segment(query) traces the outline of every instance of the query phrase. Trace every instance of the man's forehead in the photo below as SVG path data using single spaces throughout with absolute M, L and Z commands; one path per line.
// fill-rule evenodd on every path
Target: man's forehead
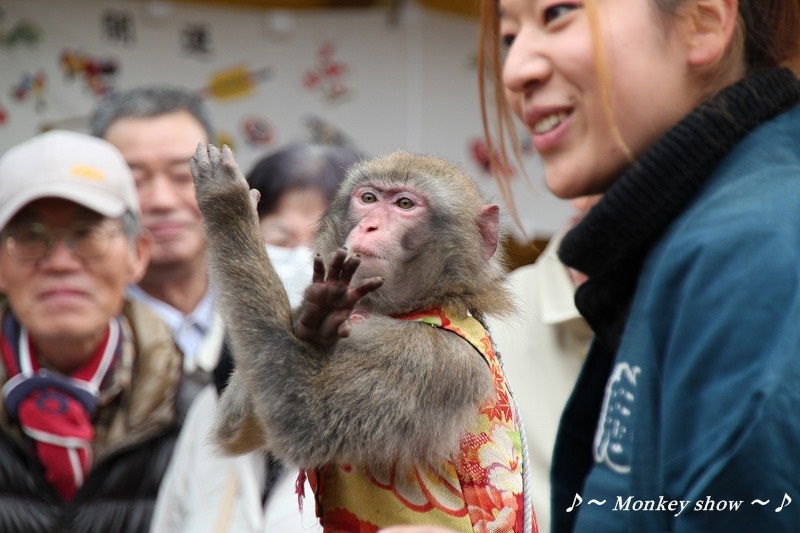
M 132 171 L 147 172 L 163 171 L 172 172 L 182 172 L 190 169 L 190 160 L 193 153 L 186 156 L 177 156 L 161 161 L 145 160 L 131 159 L 127 161 Z
M 9 222 L 9 226 L 21 223 L 44 221 L 48 220 L 77 221 L 92 221 L 106 218 L 101 214 L 82 205 L 67 199 L 52 197 L 47 197 L 35 200 L 27 204 L 18 211 Z

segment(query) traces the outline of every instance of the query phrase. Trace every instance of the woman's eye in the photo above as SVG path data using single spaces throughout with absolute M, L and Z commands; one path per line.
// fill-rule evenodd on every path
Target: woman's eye
M 510 48 L 512 45 L 516 36 L 512 34 L 506 34 L 508 35 L 503 35 L 501 38 L 502 45 L 506 50 Z
M 578 7 L 574 4 L 556 4 L 546 8 L 544 11 L 544 23 L 548 24 L 557 19 L 565 15 Z
M 372 193 L 367 192 L 362 194 L 361 199 L 362 202 L 367 204 L 376 202 L 377 201 L 377 197 Z
M 414 207 L 414 202 L 408 198 L 403 198 L 399 199 L 396 203 L 396 205 L 402 209 L 410 209 Z

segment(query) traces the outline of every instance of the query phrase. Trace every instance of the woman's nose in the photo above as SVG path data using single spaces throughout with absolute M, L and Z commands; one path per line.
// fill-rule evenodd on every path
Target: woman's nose
M 550 60 L 544 52 L 544 35 L 532 28 L 523 28 L 516 36 L 507 51 L 503 62 L 502 79 L 504 86 L 510 91 L 517 93 L 523 93 L 539 85 L 551 75 L 552 67 Z

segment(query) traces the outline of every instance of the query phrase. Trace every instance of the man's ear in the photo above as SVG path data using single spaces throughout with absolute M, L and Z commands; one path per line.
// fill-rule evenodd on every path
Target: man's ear
M 4 271 L 1 267 L 0 270 L 0 293 L 6 294 L 7 290 L 7 284 L 5 278 Z M 4 253 L 5 252 L 0 252 L 0 253 Z
M 149 262 L 153 241 L 152 235 L 148 230 L 143 229 L 141 234 L 137 237 L 131 245 L 131 261 L 129 266 L 128 283 L 135 284 L 141 280 L 145 273 Z
M 684 4 L 679 10 L 687 47 L 687 59 L 690 66 L 700 68 L 711 66 L 722 60 L 732 40 L 736 27 L 738 15 L 738 0 L 692 0 Z

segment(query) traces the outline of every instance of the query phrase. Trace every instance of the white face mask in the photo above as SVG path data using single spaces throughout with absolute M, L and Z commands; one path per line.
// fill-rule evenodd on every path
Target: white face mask
M 313 262 L 314 252 L 309 248 L 301 246 L 288 248 L 266 244 L 266 250 L 276 272 L 283 283 L 288 296 L 289 302 L 293 308 L 300 304 L 305 288 L 311 283 L 313 272 Z

